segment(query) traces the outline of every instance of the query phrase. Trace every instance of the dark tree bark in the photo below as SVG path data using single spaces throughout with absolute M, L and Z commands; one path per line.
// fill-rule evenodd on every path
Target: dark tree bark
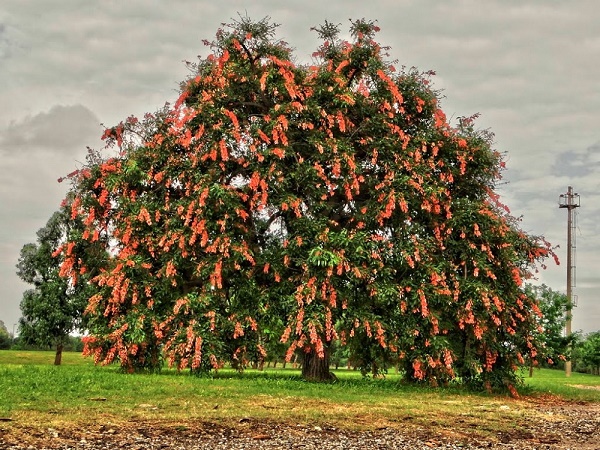
M 306 380 L 320 382 L 332 381 L 336 378 L 334 374 L 330 372 L 330 353 L 328 348 L 325 349 L 323 358 L 319 357 L 318 353 L 312 347 L 307 351 L 305 350 L 303 354 L 302 369 L 302 377 Z
M 533 361 L 530 362 L 529 371 L 529 377 L 532 378 L 533 376 L 533 370 L 534 368 Z
M 64 344 L 60 343 L 58 344 L 57 344 L 55 357 L 54 364 L 55 366 L 61 365 L 62 359 L 63 345 Z

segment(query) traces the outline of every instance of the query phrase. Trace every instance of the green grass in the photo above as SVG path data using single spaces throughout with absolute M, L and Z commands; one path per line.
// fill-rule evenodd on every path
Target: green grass
M 31 364 L 50 365 L 54 363 L 55 351 L 29 351 L 7 350 L 0 350 L 0 366 L 5 365 L 29 365 Z M 84 358 L 79 352 L 63 352 L 62 357 L 62 365 L 76 365 L 80 366 L 85 365 L 93 365 L 93 361 L 89 358 Z
M 501 430 L 526 427 L 530 410 L 527 398 L 518 401 L 506 397 L 471 393 L 458 386 L 440 389 L 403 384 L 398 376 L 392 373 L 385 379 L 363 379 L 357 372 L 342 370 L 336 372 L 339 381 L 329 384 L 308 383 L 302 380 L 298 371 L 291 369 L 268 369 L 263 372 L 248 370 L 243 375 L 227 369 L 211 376 L 197 377 L 167 369 L 159 374 L 123 374 L 115 366 L 99 367 L 75 353 L 64 353 L 62 366 L 52 366 L 54 355 L 50 352 L 0 351 L 0 418 L 11 418 L 12 422 L 0 422 L 0 430 L 22 427 L 51 426 L 57 428 L 82 427 L 101 422 L 158 421 L 175 426 L 187 426 L 194 423 L 217 422 L 223 424 L 236 424 L 244 417 L 289 423 L 327 424 L 341 427 L 358 429 L 395 426 L 399 427 L 436 425 L 463 433 L 472 433 L 476 427 L 480 433 L 494 434 Z M 576 374 L 567 380 L 561 371 L 536 370 L 533 378 L 526 378 L 527 394 L 540 399 L 549 394 L 571 400 L 600 402 L 600 389 L 600 377 Z
M 533 377 L 528 377 L 528 371 L 522 372 L 528 391 L 535 395 L 541 395 L 546 394 L 559 396 L 566 400 L 596 402 L 600 403 L 600 376 L 572 372 L 571 377 L 566 377 L 565 372 L 561 370 L 542 369 L 533 371 Z

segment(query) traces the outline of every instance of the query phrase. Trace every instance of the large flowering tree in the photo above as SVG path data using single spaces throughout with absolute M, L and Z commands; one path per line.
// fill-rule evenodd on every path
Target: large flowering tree
M 275 39 L 275 27 L 267 19 L 257 22 L 243 19 L 218 31 L 215 42 L 206 42 L 214 52 L 193 66 L 194 75 L 183 83 L 177 103 L 139 121 L 134 117 L 106 131 L 104 138 L 121 153 L 77 173 L 73 214 L 81 216 L 89 228 L 82 238 L 93 241 L 104 237 L 114 258 L 94 281 L 98 288 L 87 308 L 91 328 L 85 351 L 107 364 L 117 357 L 125 368 L 158 367 L 164 356 L 171 365 L 196 370 L 217 368 L 228 361 L 242 368 L 248 360 L 260 359 L 278 342 L 286 344 L 288 360 L 297 352 L 303 356 L 303 376 L 312 379 L 329 379 L 329 353 L 334 342 L 350 346 L 375 373 L 389 362 L 400 363 L 409 379 L 437 382 L 459 376 L 491 383 L 510 373 L 524 356 L 534 354 L 535 302 L 521 291 L 522 281 L 551 251 L 543 239 L 524 234 L 493 191 L 503 165 L 501 155 L 492 149 L 490 134 L 475 130 L 471 119 L 461 119 L 456 127 L 450 126 L 426 75 L 413 70 L 396 71 L 373 36 L 379 28 L 365 20 L 351 22 L 351 43 L 339 39 L 337 27 L 327 23 L 315 30 L 324 41 L 313 55 L 314 65 L 297 65 L 285 43 Z M 66 244 L 63 273 L 66 277 L 84 269 L 85 262 Z

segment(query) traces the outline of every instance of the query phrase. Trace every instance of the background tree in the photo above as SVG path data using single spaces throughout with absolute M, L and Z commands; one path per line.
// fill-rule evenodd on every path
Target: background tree
M 11 346 L 13 338 L 10 334 L 3 321 L 0 320 L 0 349 L 9 349 Z
M 585 372 L 597 375 L 600 375 L 600 331 L 590 333 L 579 340 L 574 347 L 574 353 L 573 358 L 575 362 L 577 370 L 581 372 Z
M 21 344 L 51 347 L 56 348 L 55 365 L 60 365 L 64 346 L 70 342 L 70 333 L 85 328 L 82 314 L 93 289 L 87 282 L 90 274 L 89 269 L 98 266 L 92 248 L 97 246 L 80 239 L 83 226 L 81 222 L 71 217 L 71 205 L 65 205 L 51 216 L 46 225 L 37 232 L 37 242 L 26 244 L 21 250 L 17 268 L 18 277 L 34 287 L 24 292 L 21 304 L 22 317 L 18 323 Z M 69 246 L 76 248 L 80 255 L 85 255 L 87 264 L 86 269 L 68 278 L 60 276 L 60 268 L 62 260 L 57 254 L 68 238 L 76 240 Z
M 323 43 L 313 55 L 314 66 L 296 65 L 290 49 L 275 37 L 275 24 L 243 19 L 218 31 L 215 41 L 207 43 L 214 53 L 191 66 L 195 74 L 183 84 L 178 102 L 140 121 L 133 117 L 106 131 L 104 138 L 121 153 L 76 173 L 74 213 L 89 226 L 81 238 L 90 242 L 104 239 L 114 256 L 108 268 L 93 279 L 98 288 L 88 305 L 91 334 L 85 350 L 107 364 L 117 358 L 126 368 L 159 367 L 161 353 L 177 368 L 211 369 L 249 354 L 265 356 L 265 329 L 288 346 L 287 360 L 297 352 L 303 357 L 302 372 L 306 379 L 329 380 L 329 356 L 333 342 L 367 350 L 359 358 L 375 373 L 389 361 L 400 361 L 408 379 L 435 383 L 461 375 L 480 379 L 485 384 L 510 384 L 518 361 L 535 350 L 535 301 L 519 289 L 535 264 L 552 252 L 543 239 L 523 233 L 492 191 L 502 168 L 501 154 L 491 149 L 491 134 L 475 130 L 472 119 L 462 119 L 456 128 L 449 125 L 430 84 L 430 74 L 395 69 L 374 37 L 379 27 L 366 20 L 351 22 L 352 43 L 340 40 L 338 27 L 328 23 L 315 29 Z M 65 247 L 63 273 L 69 277 L 81 269 L 75 248 Z
M 542 314 L 539 320 L 540 328 L 538 338 L 540 345 L 540 356 L 539 360 L 543 366 L 551 366 L 557 364 L 572 356 L 569 353 L 569 348 L 572 343 L 571 338 L 565 336 L 564 332 L 566 320 L 566 314 L 567 298 L 565 294 L 553 290 L 544 284 L 538 286 L 530 284 L 526 284 L 524 290 L 527 295 L 531 296 L 537 300 Z

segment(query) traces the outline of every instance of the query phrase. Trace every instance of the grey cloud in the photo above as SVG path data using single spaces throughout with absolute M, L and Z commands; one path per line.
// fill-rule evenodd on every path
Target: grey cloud
M 86 145 L 90 145 L 92 137 L 99 137 L 102 129 L 98 119 L 90 110 L 80 104 L 71 106 L 54 106 L 49 111 L 25 118 L 20 121 L 11 123 L 7 129 L 0 133 L 0 151 L 7 152 L 21 151 L 30 153 L 37 150 L 71 153 L 75 150 L 79 151 Z
M 587 148 L 584 152 L 568 151 L 559 154 L 552 169 L 554 175 L 568 176 L 574 179 L 585 177 L 591 175 L 600 169 L 600 143 L 599 143 Z
M 0 23 L 0 60 L 4 60 L 9 58 L 13 51 L 14 44 L 9 36 L 6 23 Z
M 319 40 L 309 29 L 327 19 L 347 29 L 349 17 L 376 19 L 382 30 L 377 40 L 391 47 L 390 59 L 398 59 L 398 64 L 437 72 L 433 85 L 445 95 L 441 106 L 450 118 L 480 112 L 479 128 L 490 128 L 496 135 L 496 149 L 507 152 L 508 168 L 500 193 L 515 216 L 523 215 L 522 228 L 534 234 L 544 234 L 554 245 L 561 244 L 560 255 L 564 261 L 566 216 L 558 207 L 558 196 L 571 184 L 581 195 L 579 248 L 578 252 L 580 281 L 587 280 L 578 291 L 581 305 L 575 315 L 576 328 L 598 329 L 598 305 L 594 306 L 595 290 L 586 286 L 595 281 L 600 251 L 599 169 L 600 147 L 592 144 L 600 141 L 597 113 L 600 106 L 597 78 L 600 58 L 600 40 L 597 29 L 600 11 L 595 0 L 578 0 L 577 7 L 569 2 L 506 0 L 440 2 L 436 0 L 386 0 L 331 2 L 308 0 L 301 2 L 262 2 L 189 0 L 167 3 L 140 0 L 93 2 L 52 1 L 52 7 L 40 8 L 38 2 L 3 0 L 0 16 L 0 206 L 1 239 L 20 240 L 13 250 L 34 237 L 35 230 L 43 225 L 60 200 L 64 186 L 55 184 L 56 178 L 73 170 L 75 156 L 84 156 L 85 145 L 95 146 L 102 131 L 99 122 L 112 125 L 130 114 L 141 115 L 175 98 L 178 82 L 189 75 L 182 61 L 209 54 L 201 39 L 211 39 L 220 24 L 236 18 L 238 11 L 256 20 L 268 16 L 281 25 L 277 35 L 294 47 L 298 63 L 307 63 Z M 565 289 L 564 264 L 540 273 L 540 279 L 555 289 Z M 0 285 L 17 291 L 21 286 L 8 276 L 2 265 L 0 272 Z M 96 115 L 71 106 L 51 109 L 55 105 L 84 105 Z M 0 301 L 0 317 L 5 306 Z

